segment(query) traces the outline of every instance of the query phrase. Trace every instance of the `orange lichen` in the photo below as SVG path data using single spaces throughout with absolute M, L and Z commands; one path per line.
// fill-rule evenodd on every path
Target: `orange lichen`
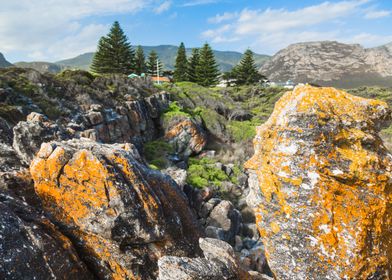
M 346 279 L 365 279 L 382 271 L 392 270 L 392 236 L 390 232 L 392 225 L 392 207 L 391 158 L 377 135 L 379 118 L 389 119 L 388 106 L 384 102 L 356 97 L 332 88 L 317 88 L 309 86 L 303 86 L 285 94 L 276 104 L 274 111 L 268 121 L 257 129 L 257 135 L 254 141 L 255 155 L 245 164 L 246 168 L 256 171 L 260 184 L 260 188 L 265 201 L 259 205 L 256 216 L 270 258 L 279 258 L 273 254 L 271 238 L 275 235 L 280 235 L 285 242 L 301 242 L 306 258 L 300 258 L 293 262 L 287 257 L 287 266 L 300 262 L 305 268 L 294 265 L 291 270 L 304 270 L 308 273 L 326 273 Z M 294 232 L 299 231 L 310 238 L 299 241 L 293 238 L 292 232 L 284 232 L 289 224 Z M 274 270 L 274 260 L 269 260 Z

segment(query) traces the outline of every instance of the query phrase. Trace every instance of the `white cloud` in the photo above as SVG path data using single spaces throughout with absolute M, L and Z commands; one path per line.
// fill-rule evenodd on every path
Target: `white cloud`
M 376 19 L 390 16 L 391 15 L 391 11 L 385 10 L 371 10 L 365 13 L 365 18 L 368 19 Z
M 161 3 L 158 7 L 154 8 L 154 13 L 159 14 L 160 14 L 170 9 L 171 5 L 172 5 L 172 1 L 163 1 L 165 2 Z
M 237 17 L 239 15 L 236 13 L 230 13 L 226 12 L 222 14 L 217 14 L 217 15 L 208 19 L 208 22 L 211 23 L 218 24 L 224 21 L 232 20 L 233 19 Z
M 192 0 L 194 1 L 189 1 L 183 4 L 184 7 L 189 7 L 203 5 L 210 4 L 218 2 L 218 0 Z
M 370 44 L 369 43 L 379 42 L 387 40 L 387 36 L 371 37 L 371 34 L 357 34 L 347 26 L 353 18 L 360 19 L 367 15 L 372 18 L 386 16 L 386 11 L 375 11 L 374 9 L 370 11 L 368 5 L 372 1 L 368 0 L 346 0 L 348 1 L 330 2 L 324 2 L 317 5 L 307 6 L 296 10 L 280 9 L 272 9 L 258 10 L 244 9 L 236 13 L 229 13 L 219 14 L 212 18 L 208 19 L 208 23 L 221 24 L 216 27 L 207 30 L 201 33 L 202 37 L 212 41 L 213 43 L 220 44 L 236 41 L 240 45 L 250 46 L 254 50 L 258 52 L 263 52 L 272 53 L 293 43 L 309 41 L 330 40 L 335 40 L 352 43 L 355 42 Z M 374 40 L 366 42 L 365 38 Z M 378 37 L 386 38 L 384 40 Z M 369 13 L 373 10 L 373 14 Z
M 77 55 L 84 51 L 93 51 L 100 36 L 104 35 L 108 30 L 108 26 L 100 24 L 87 24 L 82 21 L 90 16 L 102 16 L 114 14 L 118 14 L 135 13 L 148 7 L 155 0 L 113 0 L 109 1 L 105 0 L 53 0 L 49 1 L 39 0 L 34 1 L 28 0 L 3 0 L 1 4 L 0 17 L 0 33 L 1 51 L 6 52 L 16 52 L 27 53 L 30 58 L 45 60 L 56 60 L 72 56 Z

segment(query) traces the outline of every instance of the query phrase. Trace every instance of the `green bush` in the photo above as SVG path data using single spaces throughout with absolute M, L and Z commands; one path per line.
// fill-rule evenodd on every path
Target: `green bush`
M 174 101 L 175 102 L 171 102 L 168 108 L 163 114 L 163 119 L 164 121 L 168 121 L 175 117 L 179 117 L 179 116 L 191 118 L 191 114 L 190 114 L 186 112 L 179 106 L 178 102 Z
M 157 140 L 149 142 L 148 142 L 144 144 L 144 154 L 147 161 L 150 165 L 152 165 L 158 169 L 163 169 L 167 167 L 168 165 L 168 161 L 167 156 L 172 153 L 174 153 L 174 149 L 172 145 L 162 140 Z
M 205 158 L 200 159 L 190 158 L 188 171 L 187 178 L 187 183 L 195 187 L 200 188 L 204 188 L 210 186 L 215 186 L 220 187 L 223 181 L 230 181 L 237 184 L 237 178 L 236 178 L 240 170 L 237 166 L 234 171 L 234 176 L 230 177 L 222 170 L 215 165 L 216 161 L 211 159 Z
M 230 121 L 227 127 L 228 130 L 232 139 L 236 142 L 248 141 L 253 139 L 255 137 L 256 133 L 256 126 L 260 124 L 254 120 L 250 120 L 252 121 Z

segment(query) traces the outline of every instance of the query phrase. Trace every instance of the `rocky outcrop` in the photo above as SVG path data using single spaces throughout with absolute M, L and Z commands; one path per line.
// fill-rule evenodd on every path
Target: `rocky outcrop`
M 183 257 L 198 256 L 197 243 L 200 233 L 196 220 L 187 203 L 185 196 L 173 180 L 159 172 L 148 169 L 143 163 L 135 148 L 130 144 L 107 145 L 87 140 L 70 140 L 66 142 L 55 142 L 43 144 L 37 156 L 31 164 L 31 173 L 35 183 L 35 190 L 43 201 L 44 209 L 50 213 L 55 221 L 60 224 L 75 245 L 82 258 L 100 279 L 124 279 L 128 278 L 155 279 L 157 270 L 157 260 L 164 255 L 173 255 Z
M 273 113 L 267 122 L 258 128 L 255 140 L 255 155 L 247 162 L 246 167 L 257 173 L 261 191 L 260 200 L 255 203 L 258 226 L 265 246 L 268 262 L 277 279 L 389 279 L 392 266 L 392 212 L 391 155 L 385 148 L 378 134 L 381 129 L 390 124 L 391 112 L 384 102 L 355 97 L 333 88 L 316 88 L 309 86 L 302 86 L 284 95 L 278 102 Z
M 299 83 L 314 83 L 322 85 L 341 87 L 356 87 L 365 85 L 392 86 L 392 53 L 390 48 L 386 47 L 382 47 L 366 49 L 357 44 L 352 45 L 331 41 L 324 41 L 322 42 L 310 42 L 294 44 L 280 51 L 275 55 L 261 67 L 260 71 L 272 81 L 283 81 L 292 80 Z
M 170 120 L 169 124 L 165 128 L 165 134 L 164 138 L 174 147 L 177 154 L 181 155 L 182 158 L 187 158 L 191 155 L 197 154 L 201 152 L 207 143 L 207 135 L 200 124 L 198 124 L 193 120 L 189 118 L 176 117 Z
M 164 92 L 139 100 L 126 101 L 123 106 L 118 106 L 114 108 L 105 109 L 101 104 L 94 104 L 90 106 L 90 110 L 85 113 L 81 116 L 75 119 L 74 124 L 68 127 L 78 130 L 82 130 L 80 136 L 104 143 L 123 143 L 127 142 L 142 143 L 153 140 L 159 136 L 159 121 L 161 113 L 166 109 L 169 104 L 169 94 Z
M 212 280 L 231 279 L 240 279 L 238 280 L 252 279 L 249 273 L 241 267 L 237 259 L 231 246 L 225 242 L 216 239 L 204 238 L 206 239 L 200 238 L 200 247 L 204 253 L 204 258 L 183 258 L 168 256 L 161 258 L 158 263 L 159 267 L 159 280 L 170 280 L 174 279 L 183 280 L 189 280 L 208 279 Z
M 62 234 L 53 224 L 40 213 L 22 201 L 0 190 L 0 279 L 78 279 L 85 280 L 94 278 L 87 268 L 78 256 L 69 239 Z
M 27 117 L 26 121 L 22 121 L 17 124 L 13 129 L 13 147 L 15 151 L 18 155 L 20 159 L 24 164 L 29 165 L 34 156 L 38 151 L 40 147 L 43 142 L 48 142 L 54 140 L 59 140 L 67 138 L 67 133 L 61 129 L 58 125 L 48 120 L 44 115 L 35 112 L 31 112 Z

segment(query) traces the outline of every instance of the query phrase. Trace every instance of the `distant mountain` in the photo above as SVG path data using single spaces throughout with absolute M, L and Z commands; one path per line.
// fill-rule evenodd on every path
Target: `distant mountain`
M 165 69 L 172 70 L 174 69 L 175 60 L 177 53 L 178 47 L 170 45 L 162 45 L 158 46 L 142 46 L 146 56 L 153 50 L 157 52 L 157 53 L 164 65 Z M 215 56 L 221 70 L 224 72 L 229 70 L 239 62 L 242 56 L 242 53 L 230 51 L 214 51 Z M 87 70 L 91 64 L 94 54 L 95 53 L 85 53 L 74 58 L 58 61 L 54 63 L 70 68 L 75 68 Z M 258 66 L 260 66 L 268 60 L 269 56 L 265 55 L 255 54 L 255 60 Z M 187 54 L 190 55 L 192 48 L 187 48 Z
M 260 71 L 272 81 L 284 81 L 291 80 L 298 83 L 315 83 L 320 85 L 347 88 L 376 85 L 381 86 L 392 86 L 392 44 L 387 45 L 375 48 L 366 49 L 357 44 L 345 44 L 334 41 L 324 41 L 320 42 L 311 42 L 294 44 L 280 51 L 275 55 L 261 67 Z
M 36 70 L 42 73 L 48 72 L 53 73 L 57 73 L 61 71 L 63 67 L 57 64 L 48 62 L 18 62 L 14 64 L 14 65 L 21 68 L 31 68 Z
M 12 66 L 12 64 L 6 60 L 3 54 L 1 52 L 0 54 L 0 68 L 2 68 Z

